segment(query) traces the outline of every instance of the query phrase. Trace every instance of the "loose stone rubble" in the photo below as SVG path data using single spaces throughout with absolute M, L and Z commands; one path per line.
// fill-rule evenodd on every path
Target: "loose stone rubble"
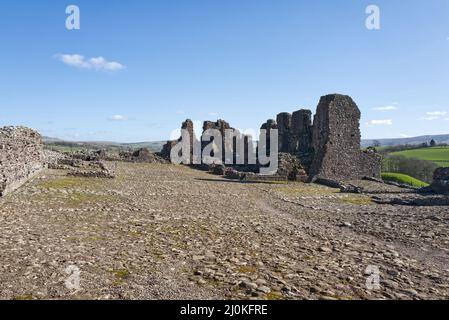
M 352 181 L 364 194 L 346 194 L 335 188 L 298 182 L 238 183 L 184 166 L 123 162 L 108 163 L 116 171 L 117 179 L 101 179 L 67 176 L 65 170 L 45 170 L 21 188 L 0 199 L 0 299 L 316 299 L 338 300 L 357 299 L 449 299 L 449 205 L 432 202 L 418 206 L 388 203 L 395 198 L 418 199 L 416 192 L 372 181 Z M 76 266 L 80 271 L 80 291 L 66 288 L 68 266 Z M 379 268 L 379 290 L 368 289 L 370 265 Z M 448 198 L 442 194 L 431 199 Z
M 152 152 L 147 148 L 142 148 L 135 151 L 130 151 L 122 152 L 119 154 L 119 158 L 116 160 L 129 162 L 144 163 L 167 163 L 167 160 L 166 160 L 160 156 Z
M 4 196 L 19 187 L 38 172 L 43 169 L 43 147 L 41 135 L 33 130 L 23 127 L 4 127 L 0 129 L 0 196 Z

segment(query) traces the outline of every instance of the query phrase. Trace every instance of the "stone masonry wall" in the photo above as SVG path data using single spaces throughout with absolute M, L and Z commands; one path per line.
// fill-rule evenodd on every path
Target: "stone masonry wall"
M 43 168 L 43 147 L 41 135 L 33 130 L 23 127 L 4 127 L 0 129 L 0 196 L 3 196 L 19 187 L 35 174 Z
M 380 166 L 381 158 L 378 154 L 361 151 L 360 119 L 361 115 L 359 109 L 352 99 L 348 96 L 334 94 L 322 97 L 317 108 L 313 126 L 313 138 L 314 156 L 309 175 L 313 178 L 340 180 L 360 179 L 366 176 L 380 178 Z
M 292 122 L 292 114 L 284 112 L 277 115 L 278 137 L 278 151 L 282 153 L 288 153 L 292 152 L 291 147 L 293 143 L 292 138 L 292 128 L 291 130 Z

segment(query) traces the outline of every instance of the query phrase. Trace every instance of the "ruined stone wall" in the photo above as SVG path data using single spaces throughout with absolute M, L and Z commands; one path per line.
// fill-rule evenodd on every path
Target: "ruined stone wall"
M 301 110 L 294 112 L 292 116 L 292 144 L 290 149 L 291 153 L 298 156 L 303 166 L 308 170 L 310 166 L 313 159 L 313 143 L 312 138 L 313 134 L 312 117 L 312 112 L 309 110 L 301 109 Z
M 361 150 L 360 119 L 361 115 L 359 109 L 352 99 L 348 96 L 334 94 L 322 97 L 318 105 L 313 125 L 313 140 L 314 156 L 309 174 L 311 177 L 324 179 L 341 180 L 359 179 L 366 176 L 373 177 L 380 177 L 380 167 L 381 157 L 374 153 L 365 153 Z
M 445 194 L 449 194 L 449 168 L 438 168 L 434 173 L 433 182 L 431 186 L 431 189 L 437 193 Z
M 44 158 L 42 139 L 39 133 L 33 130 L 23 127 L 4 127 L 0 129 L 0 197 L 19 187 L 31 177 L 43 168 Z
M 181 130 L 187 130 L 189 134 L 190 138 L 190 146 L 189 159 L 190 163 L 192 163 L 194 158 L 194 142 L 196 142 L 197 141 L 195 136 L 194 129 L 194 125 L 192 120 L 188 119 L 182 123 Z M 172 148 L 176 146 L 181 140 L 182 142 L 182 138 L 181 136 L 178 140 L 174 140 L 168 141 L 167 142 L 163 147 L 161 151 L 158 155 L 167 160 L 170 160 L 171 156 L 171 152 Z
M 301 109 L 301 110 L 294 112 L 292 116 L 292 123 L 291 127 L 292 133 L 292 142 L 291 151 L 295 153 L 302 152 L 306 152 L 310 151 L 313 147 L 312 142 L 312 112 L 309 110 Z
M 231 149 L 235 151 L 234 144 L 232 141 L 226 141 L 225 136 L 226 138 L 226 130 L 236 130 L 231 127 L 229 123 L 223 120 L 219 120 L 215 122 L 209 121 L 205 121 L 203 125 L 203 134 L 206 130 L 213 129 L 220 131 L 222 137 L 222 141 L 214 141 L 212 137 L 210 141 L 203 141 L 201 150 L 203 150 L 206 146 L 212 142 L 218 146 L 221 142 L 222 152 L 222 160 L 224 164 L 226 161 L 226 154 L 225 150 L 231 150 Z M 213 156 L 213 154 L 210 155 Z
M 271 138 L 270 134 L 271 130 L 275 130 L 279 128 L 278 127 L 277 122 L 273 119 L 268 119 L 266 123 L 262 124 L 261 129 L 262 130 L 266 130 L 266 137 L 265 135 L 266 141 L 266 153 L 269 157 L 270 154 Z M 257 148 L 257 155 L 258 153 L 258 149 L 260 148 Z
M 276 120 L 269 120 L 261 126 L 262 130 L 267 130 L 265 138 L 267 145 L 267 155 L 270 156 L 270 130 L 278 129 L 278 150 L 280 154 L 288 154 L 294 157 L 281 157 L 284 162 L 298 160 L 303 171 L 301 177 L 305 171 L 309 176 L 309 181 L 318 178 L 322 180 L 335 180 L 339 181 L 357 179 L 368 177 L 380 178 L 381 166 L 381 156 L 372 151 L 361 151 L 360 120 L 361 116 L 359 108 L 349 96 L 333 94 L 321 97 L 312 125 L 312 114 L 310 110 L 302 109 L 291 114 L 286 112 L 278 114 Z M 236 163 L 237 148 L 234 141 L 225 141 L 225 131 L 229 129 L 234 130 L 235 135 L 242 136 L 239 132 L 232 128 L 225 120 L 219 120 L 215 122 L 205 121 L 203 127 L 203 132 L 209 129 L 216 129 L 221 132 L 223 141 L 213 141 L 218 147 L 221 143 L 223 154 L 223 162 L 226 163 L 226 149 L 233 150 L 233 163 Z M 162 154 L 169 158 L 171 149 L 178 141 L 169 141 L 164 147 Z M 181 127 L 191 132 L 192 141 L 194 140 L 193 123 L 188 119 Z M 252 148 L 249 138 L 245 138 L 245 166 L 248 162 L 247 151 Z M 212 141 L 201 141 L 201 151 L 206 147 Z M 249 167 L 250 172 L 257 167 Z
M 282 153 L 290 153 L 292 146 L 294 143 L 292 140 L 292 114 L 284 112 L 277 115 L 278 137 L 279 141 L 278 146 L 278 151 Z

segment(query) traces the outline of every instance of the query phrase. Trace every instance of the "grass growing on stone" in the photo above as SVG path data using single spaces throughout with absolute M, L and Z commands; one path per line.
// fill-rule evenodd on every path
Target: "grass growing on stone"
M 285 299 L 281 293 L 277 292 L 271 292 L 267 294 L 266 293 L 265 298 L 268 300 L 281 300 Z
M 243 273 L 247 274 L 251 273 L 255 273 L 257 270 L 256 268 L 249 266 L 241 266 L 238 271 L 240 272 L 238 273 Z
M 285 186 L 273 189 L 289 196 L 302 196 L 300 195 L 310 196 L 319 195 L 334 194 L 339 192 L 339 189 L 335 189 L 319 185 L 313 184 L 296 183 L 292 183 Z
M 66 177 L 59 179 L 55 179 L 43 182 L 38 185 L 38 187 L 46 189 L 65 189 L 79 187 L 83 187 L 92 186 L 94 181 L 93 179 L 81 178 L 77 178 L 75 177 L 71 178 Z
M 114 197 L 110 196 L 93 194 L 76 192 L 71 194 L 69 199 L 67 200 L 67 204 L 69 205 L 76 206 L 81 205 L 87 203 L 110 202 L 115 201 Z
M 18 295 L 20 296 L 15 296 L 13 299 L 13 300 L 20 301 L 33 300 L 33 296 L 31 295 Z
M 122 281 L 126 279 L 130 276 L 130 272 L 126 269 L 117 269 L 119 270 L 114 270 L 113 272 L 115 276 L 118 280 Z
M 347 197 L 341 198 L 341 201 L 345 203 L 356 205 L 367 205 L 374 204 L 374 203 L 370 197 L 364 196 L 349 196 L 351 197 Z

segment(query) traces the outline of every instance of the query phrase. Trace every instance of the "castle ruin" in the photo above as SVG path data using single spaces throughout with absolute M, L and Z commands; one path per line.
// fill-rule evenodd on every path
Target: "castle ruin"
M 283 112 L 277 115 L 276 120 L 271 119 L 262 125 L 261 129 L 266 130 L 267 154 L 270 154 L 270 130 L 278 129 L 278 151 L 280 155 L 289 154 L 297 158 L 308 176 L 308 181 L 325 180 L 333 180 L 338 181 L 360 179 L 365 177 L 380 178 L 381 166 L 381 156 L 373 151 L 362 151 L 361 146 L 360 119 L 361 114 L 359 109 L 351 97 L 338 94 L 333 94 L 321 97 L 312 123 L 312 112 L 306 109 L 302 109 L 292 113 Z M 235 142 L 225 141 L 225 130 L 232 130 L 238 137 L 240 133 L 223 120 L 219 120 L 215 122 L 205 121 L 203 127 L 203 133 L 210 129 L 216 129 L 221 132 L 223 141 L 213 143 L 222 145 L 222 150 L 228 149 L 233 151 L 234 159 L 237 152 Z M 169 156 L 171 148 L 175 145 L 177 141 L 169 141 L 164 147 L 163 155 Z M 193 133 L 193 123 L 188 119 L 181 128 L 187 128 L 191 134 L 191 139 L 195 139 Z M 214 139 L 210 141 L 202 141 L 201 150 Z M 246 144 L 251 140 L 245 138 L 245 155 L 249 148 Z M 254 170 L 258 170 L 258 165 L 254 165 Z M 291 159 L 283 156 L 279 159 Z M 225 164 L 225 153 L 222 157 Z M 247 157 L 244 164 L 248 164 Z

